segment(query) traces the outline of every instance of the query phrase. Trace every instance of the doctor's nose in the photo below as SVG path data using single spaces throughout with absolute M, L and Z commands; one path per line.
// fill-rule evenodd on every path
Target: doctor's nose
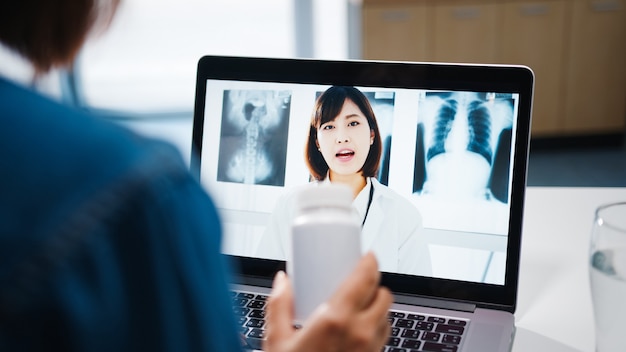
M 349 137 L 345 136 L 338 136 L 336 140 L 337 143 L 339 144 L 344 143 L 348 143 L 350 141 Z
M 349 134 L 346 130 L 340 127 L 338 129 L 337 127 L 336 139 L 336 143 L 340 144 L 343 143 L 347 143 L 350 141 Z

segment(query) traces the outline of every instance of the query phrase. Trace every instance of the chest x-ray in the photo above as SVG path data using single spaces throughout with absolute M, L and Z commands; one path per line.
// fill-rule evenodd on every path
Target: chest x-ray
M 503 267 L 505 247 L 491 248 L 486 243 L 502 243 L 495 238 L 507 235 L 509 222 L 509 188 L 513 119 L 515 99 L 509 94 L 462 92 L 426 92 L 420 97 L 416 138 L 415 169 L 413 187 L 414 201 L 424 218 L 424 234 L 430 236 L 434 275 L 480 282 L 502 283 L 504 279 Z M 461 274 L 459 267 L 465 268 Z
M 448 198 L 508 202 L 509 165 L 511 140 L 511 130 L 513 118 L 513 100 L 506 96 L 498 96 L 492 93 L 458 92 L 436 92 L 424 94 L 421 105 L 418 128 L 418 144 L 416 156 L 416 174 L 413 191 L 422 195 L 430 195 Z

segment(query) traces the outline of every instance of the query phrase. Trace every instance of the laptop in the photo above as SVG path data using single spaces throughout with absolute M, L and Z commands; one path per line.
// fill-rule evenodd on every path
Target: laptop
M 312 112 L 317 97 L 331 87 L 354 87 L 366 96 L 376 117 L 383 147 L 376 182 L 402 197 L 418 211 L 420 220 L 419 247 L 403 252 L 423 259 L 415 270 L 394 263 L 381 265 L 382 284 L 393 292 L 395 301 L 388 317 L 393 329 L 384 351 L 506 351 L 511 349 L 515 331 L 513 314 L 516 304 L 534 79 L 532 71 L 524 66 L 346 60 L 326 60 L 207 56 L 198 61 L 192 145 L 192 170 L 215 201 L 223 220 L 223 252 L 231 261 L 236 271 L 232 288 L 233 308 L 251 349 L 260 349 L 264 332 L 264 301 L 271 290 L 272 279 L 278 270 L 285 270 L 286 253 L 277 247 L 261 250 L 270 234 L 268 223 L 286 192 L 310 182 L 311 178 L 303 156 Z M 371 250 L 386 264 L 383 241 L 373 241 Z M 378 229 L 377 234 L 393 237 L 389 227 Z

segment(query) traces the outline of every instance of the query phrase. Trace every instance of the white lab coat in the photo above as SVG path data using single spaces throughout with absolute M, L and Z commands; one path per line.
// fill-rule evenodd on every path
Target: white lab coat
M 432 276 L 432 269 L 428 247 L 425 238 L 421 233 L 422 225 L 422 218 L 416 207 L 406 199 L 387 187 L 381 184 L 374 178 L 368 178 L 366 185 L 352 203 L 360 221 L 364 219 L 370 192 L 370 187 L 374 184 L 374 192 L 369 211 L 362 229 L 361 243 L 363 252 L 371 250 L 375 253 L 381 271 L 397 273 Z M 286 260 L 290 254 L 290 225 L 295 216 L 295 190 L 286 192 L 279 200 L 269 220 L 268 225 L 257 250 L 258 256 L 271 259 Z

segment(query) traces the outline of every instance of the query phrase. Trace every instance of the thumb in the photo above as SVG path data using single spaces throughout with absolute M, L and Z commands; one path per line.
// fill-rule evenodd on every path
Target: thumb
M 272 291 L 268 301 L 266 312 L 266 320 L 267 324 L 266 335 L 266 343 L 268 347 L 278 344 L 288 339 L 294 332 L 293 324 L 294 314 L 293 292 L 290 281 L 283 271 L 279 271 L 274 278 Z

